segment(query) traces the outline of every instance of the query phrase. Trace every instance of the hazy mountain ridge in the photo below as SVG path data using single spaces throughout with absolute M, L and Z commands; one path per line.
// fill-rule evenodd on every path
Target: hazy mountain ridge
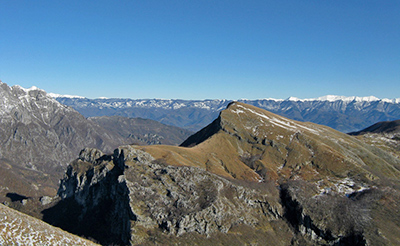
M 101 117 L 93 117 L 87 118 L 91 121 L 94 122 L 114 135 L 124 138 L 124 142 L 139 145 L 152 145 L 156 144 L 173 145 L 177 145 L 181 143 L 194 132 L 181 128 L 163 124 L 153 120 L 138 118 L 130 118 L 119 116 L 103 116 Z
M 283 116 L 296 120 L 305 121 L 326 125 L 342 132 L 349 132 L 362 129 L 375 123 L 381 121 L 388 121 L 400 119 L 400 99 L 381 99 L 374 97 L 356 97 L 330 96 L 311 99 L 300 99 L 292 97 L 285 100 L 279 99 L 269 99 L 249 100 L 243 99 L 238 101 L 253 105 Z M 173 125 L 196 131 L 202 128 L 218 116 L 219 111 L 226 107 L 231 100 L 189 100 L 145 99 L 96 99 L 65 97 L 59 96 L 55 98 L 60 102 L 72 107 L 87 117 L 109 115 L 118 115 L 130 117 L 138 117 L 152 119 L 169 125 Z

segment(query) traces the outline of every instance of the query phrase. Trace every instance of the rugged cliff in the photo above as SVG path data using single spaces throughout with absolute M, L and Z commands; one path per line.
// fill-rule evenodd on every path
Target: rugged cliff
M 91 237 L 104 244 L 116 243 L 122 245 L 155 242 L 161 243 L 177 240 L 194 240 L 200 242 L 204 239 L 219 242 L 215 235 L 230 233 L 235 236 L 233 242 L 247 242 L 247 236 L 239 233 L 241 227 L 255 228 L 253 232 L 255 242 L 261 243 L 267 238 L 278 245 L 287 245 L 292 233 L 287 224 L 282 221 L 283 210 L 279 200 L 279 191 L 271 184 L 247 184 L 225 179 L 195 167 L 176 167 L 158 163 L 150 154 L 126 145 L 117 149 L 113 155 L 104 155 L 96 149 L 83 149 L 79 158 L 70 165 L 57 194 L 63 199 L 55 206 L 44 212 L 44 220 L 69 231 Z M 71 218 L 71 211 L 82 211 L 78 214 L 73 213 Z

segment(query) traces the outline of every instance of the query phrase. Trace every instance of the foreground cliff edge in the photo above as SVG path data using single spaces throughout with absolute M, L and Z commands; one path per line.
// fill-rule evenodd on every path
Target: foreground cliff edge
M 399 186 L 400 160 L 387 152 L 330 128 L 310 123 L 296 122 L 249 105 L 237 102 L 229 104 L 216 120 L 184 142 L 181 147 L 171 146 L 121 146 L 109 156 L 96 149 L 84 149 L 77 160 L 70 164 L 58 190 L 59 202 L 43 212 L 43 220 L 75 234 L 92 238 L 104 245 L 115 244 L 124 245 L 133 244 L 205 244 L 314 245 L 393 245 L 400 244 Z

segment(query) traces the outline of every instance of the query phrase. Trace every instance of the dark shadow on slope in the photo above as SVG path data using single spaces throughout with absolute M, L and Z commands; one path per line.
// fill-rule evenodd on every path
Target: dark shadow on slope
M 192 147 L 197 145 L 203 142 L 215 134 L 220 130 L 221 130 L 221 118 L 219 117 L 216 119 L 210 124 L 198 132 L 189 137 L 188 139 L 183 142 L 180 146 L 185 147 Z
M 21 201 L 27 199 L 30 197 L 26 197 L 26 196 L 15 193 L 8 193 L 7 192 L 6 197 L 10 198 L 12 202 L 23 202 Z
M 44 221 L 50 224 L 77 235 L 91 239 L 103 245 L 129 245 L 131 237 L 131 220 L 136 220 L 136 216 L 132 213 L 129 203 L 129 191 L 125 182 L 118 182 L 118 178 L 123 172 L 120 168 L 115 167 L 105 175 L 107 176 L 94 185 L 86 186 L 80 191 L 76 193 L 72 196 L 62 200 L 52 207 L 42 211 Z M 86 174 L 88 178 L 93 175 L 89 170 Z
M 48 223 L 54 226 L 59 227 L 62 229 L 85 238 L 89 238 L 103 245 L 126 245 L 127 241 L 123 240 L 123 236 L 111 232 L 112 230 L 111 225 L 113 224 L 108 215 L 108 212 L 112 210 L 113 202 L 109 200 L 103 201 L 99 205 L 83 214 L 84 208 L 72 198 L 68 198 L 63 200 L 62 200 L 54 206 L 43 211 L 43 220 Z

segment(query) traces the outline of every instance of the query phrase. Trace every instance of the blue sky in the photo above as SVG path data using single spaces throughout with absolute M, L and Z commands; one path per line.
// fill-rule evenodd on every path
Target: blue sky
M 126 1 L 40 1 L 1 0 L 0 5 L 0 79 L 10 85 L 18 84 L 24 87 L 36 86 L 50 92 L 85 96 L 91 98 L 99 97 L 196 99 L 285 98 L 292 96 L 303 98 L 312 98 L 330 94 L 349 96 L 376 96 L 382 98 L 400 98 L 400 1 L 341 0 L 225 1 L 154 1 L 150 0 Z

